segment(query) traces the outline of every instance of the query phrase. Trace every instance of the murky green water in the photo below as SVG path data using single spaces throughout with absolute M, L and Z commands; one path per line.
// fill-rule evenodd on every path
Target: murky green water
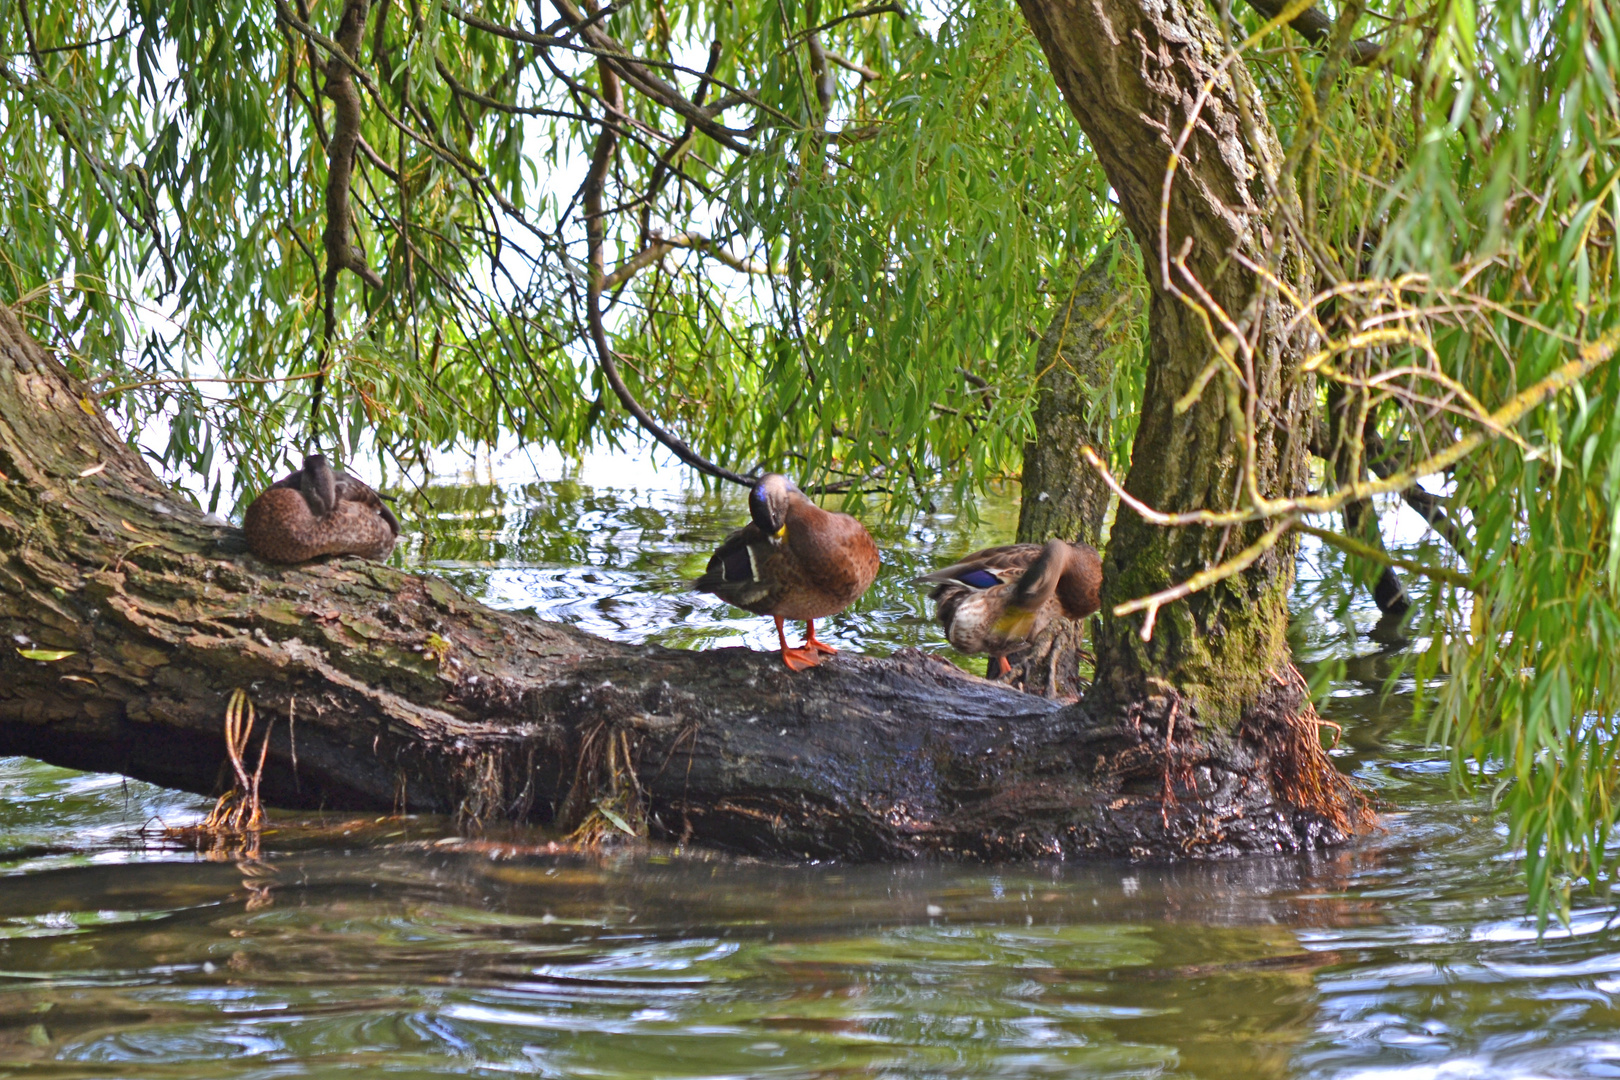
M 1571 931 L 1537 941 L 1493 816 L 1449 797 L 1443 763 L 1420 745 L 1401 698 L 1379 703 L 1376 661 L 1336 688 L 1327 713 L 1346 727 L 1342 759 L 1393 805 L 1384 833 L 1335 856 L 1193 866 L 801 867 L 670 856 L 563 859 L 454 844 L 438 820 L 279 819 L 258 861 L 210 860 L 161 839 L 161 827 L 198 819 L 204 800 L 13 758 L 0 763 L 0 1077 L 554 1076 L 559 1077 L 1101 1076 L 1344 1077 L 1620 1076 L 1620 947 L 1600 910 L 1578 912 Z M 436 511 L 402 558 L 433 568 L 501 606 L 526 607 L 614 636 L 675 644 L 770 643 L 769 625 L 682 589 L 741 510 L 736 496 L 682 491 L 677 477 L 598 461 L 582 478 L 433 490 Z M 973 529 L 943 515 L 879 529 L 890 559 L 877 589 L 823 635 L 849 648 L 878 651 L 939 640 L 907 579 L 922 563 L 1010 533 L 1010 506 L 992 505 Z M 1315 615 L 1301 621 L 1301 649 L 1314 656 L 1345 648 L 1334 624 Z M 1302 565 L 1299 610 L 1328 607 L 1313 551 Z M 1370 626 L 1370 603 L 1351 612 Z

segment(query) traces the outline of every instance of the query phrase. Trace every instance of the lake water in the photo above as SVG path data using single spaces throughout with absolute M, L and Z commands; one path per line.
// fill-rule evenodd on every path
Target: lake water
M 1201 865 L 790 866 L 661 852 L 595 858 L 527 856 L 457 840 L 444 820 L 276 815 L 258 859 L 203 856 L 162 833 L 201 818 L 208 801 L 109 776 L 74 773 L 22 759 L 0 759 L 0 1077 L 910 1077 L 1139 1076 L 1143 1077 L 1620 1077 L 1620 947 L 1604 909 L 1578 907 L 1571 926 L 1538 940 L 1497 817 L 1451 792 L 1442 756 L 1424 746 L 1407 698 L 1379 693 L 1388 662 L 1343 626 L 1331 554 L 1308 548 L 1295 595 L 1301 660 L 1358 655 L 1323 707 L 1345 729 L 1338 759 L 1385 800 L 1384 831 L 1332 856 Z M 440 573 L 499 607 L 525 608 L 614 637 L 693 647 L 773 644 L 770 624 L 684 590 L 718 539 L 744 516 L 739 492 L 691 489 L 679 472 L 599 457 L 579 471 L 515 457 L 428 492 L 433 507 L 412 506 L 411 539 L 396 559 Z M 878 652 L 941 640 L 909 578 L 929 563 L 1011 535 L 1015 503 L 991 498 L 974 524 L 945 514 L 875 525 L 888 560 L 877 588 L 820 633 L 843 647 Z M 1362 630 L 1373 623 L 1369 600 L 1347 607 Z

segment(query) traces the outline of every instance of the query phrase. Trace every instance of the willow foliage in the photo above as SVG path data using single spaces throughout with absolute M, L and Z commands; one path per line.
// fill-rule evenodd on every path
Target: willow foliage
M 631 93 L 624 118 L 610 121 L 599 95 L 601 54 L 580 30 L 511 3 L 375 5 L 361 39 L 361 141 L 351 188 L 354 239 L 383 288 L 338 276 L 334 341 L 324 340 L 322 280 L 332 106 L 320 96 L 341 2 L 278 7 L 274 0 L 116 6 L 84 0 L 0 0 L 0 113 L 9 150 L 0 161 L 0 296 L 20 299 L 131 427 L 168 422 L 164 460 L 214 477 L 214 497 L 258 483 L 298 437 L 410 463 L 432 447 L 493 442 L 505 433 L 571 450 L 631 429 L 582 341 L 584 233 L 578 185 L 604 122 L 620 133 L 607 194 L 609 269 L 651 249 L 660 256 L 618 285 L 606 316 L 630 386 L 654 414 L 718 462 L 889 488 L 950 478 L 967 487 L 1016 468 L 1029 410 L 1029 368 L 1045 295 L 1111 224 L 1098 171 L 1072 150 L 1080 136 L 1012 9 L 942 11 L 921 24 L 892 4 L 857 19 L 819 4 L 629 4 L 599 22 L 685 97 L 729 100 L 714 121 L 739 134 L 718 141 L 653 96 Z M 843 63 L 807 71 L 808 40 Z
M 1615 257 L 1620 198 L 1620 45 L 1611 8 L 1606 4 L 1368 5 L 1355 27 L 1383 47 L 1380 62 L 1323 85 L 1321 64 L 1279 35 L 1268 37 L 1251 57 L 1285 141 L 1323 293 L 1304 306 L 1321 325 L 1322 350 L 1311 362 L 1326 388 L 1328 481 L 1344 485 L 1375 464 L 1395 474 L 1478 437 L 1484 446 L 1446 467 L 1436 526 L 1416 556 L 1434 570 L 1421 604 L 1425 645 L 1415 658 L 1420 703 L 1467 785 L 1478 785 L 1506 805 L 1543 920 L 1582 882 L 1605 892 L 1612 881 L 1620 784 L 1620 423 L 1620 375 L 1611 359 L 1620 335 Z
M 1475 589 L 1471 597 L 1449 592 L 1439 611 L 1423 673 L 1450 673 L 1436 694 L 1434 721 L 1461 767 L 1482 762 L 1479 778 L 1508 806 L 1543 916 L 1581 879 L 1606 892 L 1614 870 L 1613 834 L 1620 807 L 1620 582 L 1620 373 L 1611 361 L 1518 427 L 1527 447 L 1504 439 L 1457 471 L 1454 498 L 1466 510 Z M 1482 12 L 1475 57 L 1460 51 L 1453 62 L 1475 74 L 1458 82 L 1467 103 L 1415 159 L 1396 221 L 1410 250 L 1434 250 L 1445 240 L 1475 248 L 1467 288 L 1492 302 L 1479 333 L 1449 335 L 1437 343 L 1446 364 L 1485 400 L 1500 400 L 1544 377 L 1587 343 L 1613 342 L 1620 329 L 1620 286 L 1615 265 L 1620 175 L 1620 41 L 1611 7 L 1599 5 L 1507 5 Z M 1419 208 L 1419 192 L 1456 192 L 1438 207 Z

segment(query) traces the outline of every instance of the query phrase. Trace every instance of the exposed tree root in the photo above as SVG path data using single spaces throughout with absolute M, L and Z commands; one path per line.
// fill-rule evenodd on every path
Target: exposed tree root
M 1321 719 L 1309 699 L 1307 683 L 1291 663 L 1281 681 L 1286 690 L 1246 712 L 1239 728 L 1239 736 L 1263 749 L 1263 758 L 1275 797 L 1298 813 L 1313 816 L 1346 836 L 1366 831 L 1375 825 L 1376 817 L 1367 796 L 1336 768 L 1321 742 L 1321 728 L 1339 726 Z
M 264 818 L 260 789 L 274 724 L 273 718 L 265 730 L 256 767 L 251 776 L 246 772 L 245 761 L 256 718 L 255 708 L 245 691 L 239 688 L 234 690 L 227 705 L 224 723 L 225 748 L 236 779 L 235 785 L 219 799 L 212 811 L 198 828 L 204 832 L 217 834 L 258 832 L 263 826 Z

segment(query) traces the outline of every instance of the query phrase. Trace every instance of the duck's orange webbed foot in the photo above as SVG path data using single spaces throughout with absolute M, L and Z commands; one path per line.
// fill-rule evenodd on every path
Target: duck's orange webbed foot
M 830 655 L 838 653 L 837 649 L 820 641 L 815 637 L 814 620 L 807 620 L 807 637 L 803 649 L 814 650 L 820 653 Z
M 786 639 L 783 625 L 784 621 L 781 617 L 773 617 L 778 635 L 783 662 L 791 671 L 799 671 L 819 665 L 823 658 L 822 654 L 808 643 L 802 647 L 789 646 Z M 813 628 L 810 637 L 813 642 Z
M 999 655 L 990 658 L 989 667 L 987 673 L 988 678 L 996 679 L 1007 675 L 1011 669 L 1010 660 L 1004 655 Z
M 784 664 L 791 670 L 799 671 L 822 664 L 824 656 L 813 648 L 805 647 L 784 647 L 781 653 Z

